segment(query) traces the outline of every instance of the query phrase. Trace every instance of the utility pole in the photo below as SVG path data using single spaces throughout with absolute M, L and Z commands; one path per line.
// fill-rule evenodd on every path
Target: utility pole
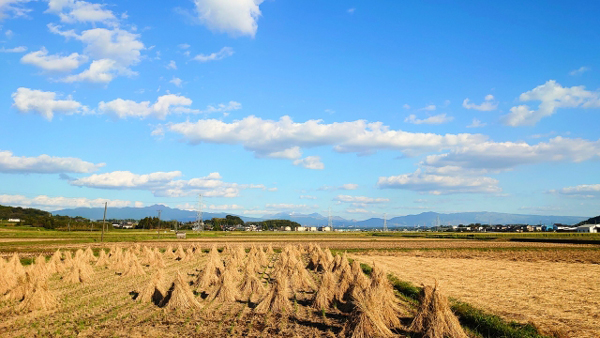
M 69 219 L 68 226 L 68 230 L 70 233 L 70 229 L 71 219 Z
M 332 218 L 331 211 L 331 207 L 329 207 L 328 214 L 328 227 L 329 227 L 332 232 L 333 230 Z
M 103 219 L 102 227 L 101 242 L 103 242 L 104 233 L 105 229 L 105 225 L 107 209 L 107 202 L 105 202 L 105 207 Z
M 157 239 L 160 235 L 160 229 L 161 215 L 161 211 L 163 211 L 159 209 L 158 211 L 157 209 L 158 213 L 158 217 L 157 234 Z
M 93 223 L 91 219 L 90 220 L 90 232 L 92 232 L 93 228 Z
M 203 231 L 204 225 L 203 221 L 202 198 L 202 194 L 199 194 L 198 197 L 198 205 L 196 217 L 196 225 L 195 230 L 198 231 Z
M 387 232 L 388 231 L 387 224 L 387 213 L 384 213 L 384 217 L 383 232 Z

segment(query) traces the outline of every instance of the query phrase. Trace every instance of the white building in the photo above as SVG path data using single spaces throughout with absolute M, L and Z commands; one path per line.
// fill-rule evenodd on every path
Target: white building
M 8 219 L 8 222 L 14 223 L 18 223 L 22 221 L 21 220 L 17 218 L 11 218 L 13 219 Z
M 311 226 L 310 228 L 309 226 L 309 231 L 314 232 L 318 231 L 317 230 L 317 227 L 313 226 Z
M 307 231 L 307 228 L 303 226 L 298 226 L 294 229 L 297 231 L 302 232 Z
M 598 231 L 598 227 L 597 225 L 589 224 L 585 224 L 576 228 L 578 229 L 576 231 L 579 233 L 597 233 Z
M 331 231 L 331 227 L 327 226 L 322 226 L 324 227 L 320 227 L 319 230 L 320 231 L 326 232 Z

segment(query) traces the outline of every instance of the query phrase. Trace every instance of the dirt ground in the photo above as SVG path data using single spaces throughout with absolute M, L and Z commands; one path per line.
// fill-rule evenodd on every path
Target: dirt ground
M 396 256 L 372 255 L 350 255 L 362 262 L 370 264 L 375 263 L 392 272 L 402 280 L 410 281 L 416 284 L 434 284 L 436 280 L 448 295 L 509 319 L 521 322 L 531 322 L 547 333 L 559 333 L 567 337 L 600 337 L 600 265 L 594 264 L 551 262 L 538 261 L 534 262 L 514 261 L 503 259 L 483 259 L 420 257 L 408 254 L 401 254 Z

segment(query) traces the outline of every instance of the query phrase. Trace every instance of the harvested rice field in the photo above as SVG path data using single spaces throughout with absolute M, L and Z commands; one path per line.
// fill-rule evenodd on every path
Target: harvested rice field
M 0 336 L 5 337 L 46 336 L 153 337 L 188 336 L 217 337 L 294 337 L 370 337 L 374 336 L 421 337 L 593 337 L 599 336 L 600 287 L 597 282 L 600 272 L 598 245 L 453 239 L 365 238 L 354 236 L 241 236 L 234 238 L 195 238 L 181 241 L 155 240 L 138 242 L 90 243 L 58 242 L 2 243 L 0 286 Z M 467 302 L 467 310 L 459 307 L 457 301 Z M 426 286 L 421 289 L 402 282 Z
M 373 252 L 362 255 L 351 255 L 351 257 L 370 264 L 374 262 L 404 280 L 417 284 L 431 284 L 437 281 L 441 289 L 451 297 L 464 301 L 510 320 L 533 323 L 546 333 L 566 337 L 600 337 L 600 266 L 598 262 L 598 251 L 574 251 L 575 258 L 569 259 L 569 252 L 561 252 L 565 257 L 559 259 L 559 254 L 553 251 L 516 253 L 512 252 L 415 252 L 378 254 Z M 573 262 L 579 260 L 587 263 Z

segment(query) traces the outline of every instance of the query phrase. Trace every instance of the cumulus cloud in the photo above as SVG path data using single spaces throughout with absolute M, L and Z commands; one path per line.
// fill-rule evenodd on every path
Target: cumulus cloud
M 104 207 L 105 203 L 108 203 L 108 207 L 120 208 L 121 207 L 128 207 L 132 206 L 139 207 L 143 206 L 143 203 L 138 201 L 134 202 L 121 200 L 114 200 L 99 198 L 95 199 L 81 198 L 57 197 L 50 197 L 45 195 L 41 195 L 31 198 L 21 195 L 8 195 L 0 195 L 0 204 L 5 205 L 24 207 L 33 207 L 45 210 L 53 211 L 68 208 L 74 208 L 85 207 L 89 208 L 94 207 Z
M 220 211 L 239 210 L 245 209 L 243 208 L 245 207 L 236 204 L 226 205 L 228 204 L 224 205 L 209 205 L 208 208 L 209 210 Z
M 172 59 L 166 67 L 168 69 L 176 70 L 177 68 L 176 62 L 173 60 Z
M 463 101 L 462 106 L 467 109 L 472 109 L 482 111 L 492 111 L 496 109 L 497 109 L 498 103 L 494 101 L 494 96 L 490 94 L 486 96 L 485 97 L 484 102 L 479 105 L 472 103 L 469 102 L 469 98 L 467 98 Z
M 550 193 L 557 193 L 568 196 L 575 197 L 592 198 L 596 198 L 600 197 L 600 184 L 584 184 L 575 186 L 567 187 L 557 190 L 551 190 Z
M 293 161 L 293 164 L 297 166 L 301 166 L 308 169 L 313 169 L 320 170 L 324 169 L 324 165 L 321 161 L 319 156 L 310 156 L 301 159 L 297 159 Z
M 19 47 L 9 48 L 1 47 L 0 49 L 0 53 L 21 53 L 27 51 L 27 47 L 23 46 L 17 46 Z
M 24 7 L 24 4 L 31 0 L 0 0 L 0 21 L 9 16 L 17 17 L 26 16 L 31 10 Z
M 520 95 L 520 101 L 524 102 L 531 101 L 541 101 L 537 110 L 532 110 L 528 105 L 521 105 L 510 108 L 510 113 L 502 117 L 503 123 L 510 126 L 532 126 L 536 124 L 543 118 L 553 115 L 558 108 L 596 108 L 600 107 L 600 92 L 596 91 L 587 91 L 584 86 L 563 87 L 554 80 L 549 80 L 544 84 L 537 87 Z
M 363 196 L 340 195 L 338 195 L 332 200 L 345 203 L 362 204 L 372 204 L 389 202 L 390 200 L 387 198 L 374 198 Z
M 91 82 L 107 82 L 113 79 L 116 75 L 129 76 L 138 74 L 129 68 L 139 63 L 141 59 L 141 51 L 145 48 L 143 43 L 139 40 L 140 36 L 136 34 L 117 28 L 108 29 L 106 28 L 95 28 L 83 31 L 80 35 L 73 30 L 62 30 L 59 25 L 48 24 L 48 28 L 52 33 L 61 35 L 68 39 L 75 39 L 80 41 L 85 45 L 84 54 L 94 60 L 86 74 L 79 74 L 64 80 L 67 82 L 95 80 Z M 102 76 L 93 76 L 93 74 L 99 74 Z M 96 69 L 91 69 L 93 65 Z
M 336 152 L 347 153 L 352 152 L 362 154 L 369 154 L 379 150 L 397 150 L 409 155 L 414 155 L 429 151 L 438 151 L 464 145 L 478 143 L 488 140 L 486 136 L 478 134 L 450 134 L 442 135 L 430 133 L 414 133 L 397 130 L 393 130 L 379 122 L 369 123 L 363 120 L 326 124 L 321 120 L 310 120 L 300 123 L 296 123 L 288 116 L 281 117 L 279 121 L 266 120 L 253 116 L 229 123 L 214 119 L 203 119 L 193 122 L 172 123 L 166 126 L 168 131 L 182 135 L 184 139 L 191 144 L 199 144 L 203 142 L 221 144 L 241 144 L 246 150 L 251 151 L 258 157 L 290 158 L 297 161 L 302 155 L 301 149 L 330 145 Z M 298 161 L 299 166 L 307 162 Z M 315 165 L 319 166 L 317 161 L 312 160 Z
M 195 195 L 201 193 L 206 197 L 238 197 L 241 190 L 250 189 L 254 189 L 267 190 L 265 185 L 229 183 L 223 181 L 221 175 L 216 172 L 210 174 L 204 177 L 194 178 L 187 180 L 179 179 L 182 175 L 181 171 L 162 172 L 158 172 L 147 174 L 137 174 L 127 171 L 115 171 L 102 174 L 96 174 L 86 177 L 70 180 L 69 183 L 74 186 L 103 189 L 128 190 L 144 190 L 152 192 L 156 197 L 177 197 Z
M 25 55 L 21 58 L 21 63 L 33 65 L 46 71 L 57 72 L 67 72 L 79 68 L 82 64 L 86 63 L 88 59 L 85 55 L 81 55 L 77 53 L 73 53 L 67 56 L 56 55 L 48 55 L 48 51 L 43 47 L 38 51 L 32 52 Z
M 300 195 L 299 198 L 302 199 L 316 200 L 317 198 L 316 196 L 306 195 Z
M 600 157 L 600 141 L 590 141 L 582 139 L 571 139 L 558 136 L 547 141 L 532 145 L 522 142 L 483 142 L 462 147 L 458 147 L 445 154 L 430 155 L 425 158 L 422 164 L 428 166 L 437 168 L 454 167 L 465 169 L 493 171 L 508 170 L 520 165 L 554 162 L 580 162 Z
M 405 174 L 396 176 L 380 177 L 377 184 L 379 188 L 396 189 L 402 189 L 437 195 L 443 194 L 466 193 L 499 193 L 503 190 L 498 186 L 498 180 L 489 177 L 479 176 L 461 176 L 433 174 L 422 171 L 419 169 L 413 173 Z
M 372 213 L 366 209 L 362 208 L 348 208 L 345 210 L 347 213 L 356 214 L 363 214 Z
M 214 31 L 227 33 L 233 36 L 247 35 L 253 37 L 255 36 L 258 27 L 257 22 L 261 14 L 259 6 L 264 0 L 194 0 L 199 21 L 208 28 Z
M 488 124 L 487 123 L 483 123 L 478 119 L 474 118 L 471 124 L 465 127 L 470 128 L 477 128 L 484 127 Z
M 33 90 L 28 88 L 20 87 L 12 94 L 13 102 L 13 107 L 23 113 L 34 112 L 39 114 L 48 120 L 52 120 L 55 114 L 64 114 L 69 115 L 79 113 L 84 113 L 90 111 L 87 107 L 69 97 L 64 100 L 56 100 L 57 93 L 53 92 L 48 92 L 37 90 Z
M 169 83 L 171 83 L 178 87 L 181 87 L 183 81 L 180 78 L 174 77 L 173 76 L 172 80 L 169 81 Z
M 67 23 L 95 23 L 99 22 L 107 24 L 112 24 L 116 22 L 116 18 L 112 11 L 105 9 L 104 5 L 91 3 L 85 1 L 69 0 L 48 0 L 48 8 L 46 12 L 58 15 L 61 21 Z
M 76 82 L 104 83 L 109 83 L 120 72 L 116 66 L 116 61 L 109 59 L 103 59 L 99 60 L 95 60 L 90 64 L 90 68 L 78 74 L 67 76 L 59 81 L 69 83 Z
M 124 100 L 120 98 L 107 102 L 103 101 L 99 103 L 99 110 L 104 113 L 112 114 L 119 118 L 135 117 L 144 118 L 152 116 L 161 119 L 165 119 L 167 115 L 174 113 L 184 113 L 197 112 L 185 107 L 192 105 L 192 100 L 186 97 L 173 94 L 168 94 L 159 97 L 155 103 L 151 105 L 150 101 L 137 102 L 130 100 Z
M 65 157 L 55 157 L 44 154 L 36 157 L 14 156 L 12 152 L 0 150 L 0 172 L 5 173 L 41 173 L 45 174 L 66 173 L 89 173 L 97 170 L 105 165 L 104 163 L 94 164 L 77 158 Z
M 218 61 L 231 56 L 235 53 L 234 52 L 233 48 L 227 47 L 223 47 L 220 51 L 206 55 L 204 54 L 199 54 L 194 57 L 193 60 L 201 62 Z
M 437 125 L 447 123 L 453 120 L 455 118 L 448 116 L 444 113 L 428 117 L 424 119 L 419 119 L 413 114 L 409 115 L 404 121 L 408 123 L 417 124 L 432 124 Z

